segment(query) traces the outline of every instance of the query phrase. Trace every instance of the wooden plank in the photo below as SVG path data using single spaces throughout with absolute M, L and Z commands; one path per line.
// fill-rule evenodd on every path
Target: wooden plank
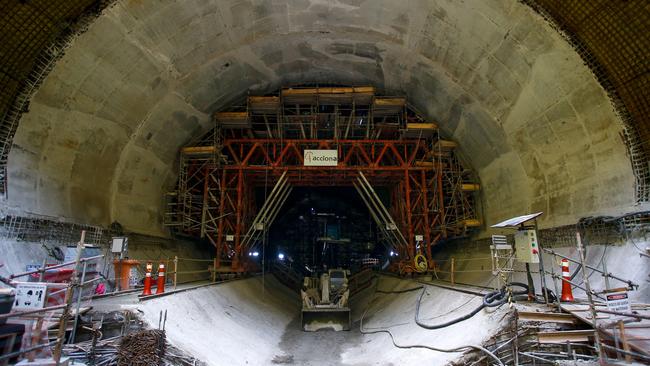
M 410 130 L 433 130 L 437 129 L 437 125 L 434 123 L 407 123 L 407 129 Z
M 446 151 L 451 150 L 457 147 L 457 144 L 453 141 L 442 140 L 438 140 L 434 145 L 434 149 L 437 150 L 444 150 L 442 151 L 448 150 Z
M 402 112 L 406 104 L 406 99 L 401 97 L 375 97 L 375 98 L 372 104 L 372 112 L 375 117 L 380 117 L 385 116 L 396 115 Z
M 254 104 L 269 105 L 273 105 L 279 103 L 279 97 L 275 96 L 249 96 L 248 99 L 249 99 L 249 103 Z
M 215 147 L 213 146 L 199 146 L 195 147 L 185 147 L 181 148 L 181 153 L 189 155 L 197 155 L 213 153 L 215 152 Z
M 299 95 L 312 95 L 316 94 L 316 92 L 317 88 L 298 88 L 294 89 L 292 88 L 282 89 L 281 94 L 283 97 L 287 97 Z
M 216 112 L 215 115 L 215 121 L 219 123 L 226 128 L 250 128 L 250 123 L 249 116 L 248 112 Z
M 560 313 L 530 312 L 522 311 L 517 312 L 518 319 L 528 321 L 551 322 L 557 323 L 568 324 L 573 324 L 577 323 L 577 320 L 572 314 Z
M 478 191 L 480 190 L 480 186 L 479 184 L 469 183 L 464 183 L 461 185 L 461 189 L 464 191 Z
M 476 219 L 467 219 L 462 221 L 464 227 L 480 227 L 481 225 L 481 224 L 480 220 Z
M 335 104 L 351 104 L 353 101 L 358 104 L 370 104 L 374 96 L 375 88 L 370 86 L 364 87 L 333 87 L 311 88 L 286 88 L 281 91 L 282 101 L 286 104 L 314 104 L 318 99 L 319 103 L 326 104 L 330 103 Z
M 248 112 L 218 112 L 216 113 L 215 114 L 215 118 L 219 121 L 239 121 L 248 119 Z
M 555 344 L 557 343 L 562 344 L 568 342 L 589 342 L 594 336 L 594 332 L 592 328 L 587 330 L 554 331 L 542 332 L 537 333 L 538 341 L 539 343 L 550 344 Z
M 435 150 L 431 151 L 429 151 L 426 155 L 427 158 L 431 159 L 435 157 L 449 157 L 450 155 L 450 151 L 441 150 L 443 151 L 441 151 Z
M 635 352 L 650 356 L 650 320 L 644 320 L 640 322 L 636 322 L 630 325 L 625 325 L 625 334 L 629 347 Z M 588 305 L 563 303 L 560 305 L 562 310 L 569 312 L 584 323 L 590 326 L 592 325 L 591 313 Z M 609 323 L 613 326 L 609 328 L 601 327 L 601 334 L 613 341 L 617 323 L 612 320 L 620 319 L 613 315 L 604 313 L 598 313 L 599 309 L 607 309 L 606 306 L 596 306 L 598 324 L 600 326 Z M 644 310 L 636 310 L 642 315 L 650 315 L 650 311 Z M 621 318 L 624 319 L 632 319 L 630 318 Z
M 276 96 L 248 96 L 248 102 L 250 111 L 256 113 L 273 113 L 278 111 L 280 106 L 280 98 Z
M 376 107 L 401 107 L 405 106 L 406 102 L 406 99 L 402 97 L 377 97 L 374 101 L 373 106 Z
M 357 94 L 361 94 L 374 95 L 375 93 L 375 87 L 371 86 L 363 86 L 361 87 L 354 87 L 354 93 Z

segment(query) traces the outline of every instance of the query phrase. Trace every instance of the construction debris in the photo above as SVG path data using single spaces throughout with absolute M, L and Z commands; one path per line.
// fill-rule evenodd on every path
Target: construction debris
M 67 345 L 64 348 L 64 353 L 70 358 L 74 360 L 80 360 L 87 361 L 88 364 L 97 366 L 116 365 L 117 352 L 120 341 L 120 337 L 116 336 L 98 342 L 93 339 L 88 341 Z
M 118 349 L 117 366 L 158 366 L 163 365 L 163 358 L 165 351 L 165 334 L 164 330 L 146 330 L 123 336 Z

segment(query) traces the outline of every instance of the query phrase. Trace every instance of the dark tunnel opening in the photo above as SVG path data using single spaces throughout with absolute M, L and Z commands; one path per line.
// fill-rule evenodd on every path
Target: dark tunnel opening
M 268 236 L 256 244 L 248 254 L 253 260 L 267 264 L 282 264 L 306 275 L 312 275 L 330 268 L 344 268 L 355 272 L 364 266 L 375 265 L 385 262 L 390 254 L 390 249 L 378 239 L 378 229 L 362 199 L 353 187 L 296 187 L 289 196 L 280 211 L 277 218 L 268 231 Z M 257 202 L 264 202 L 265 188 L 257 188 L 256 193 Z M 384 201 L 387 191 L 379 186 L 377 193 Z

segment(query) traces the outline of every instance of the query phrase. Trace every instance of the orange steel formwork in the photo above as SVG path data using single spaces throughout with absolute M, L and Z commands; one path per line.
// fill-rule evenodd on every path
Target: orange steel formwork
M 255 187 L 272 187 L 284 173 L 290 186 L 352 186 L 361 171 L 373 187 L 382 187 L 391 191 L 390 202 L 385 202 L 401 233 L 406 240 L 395 247 L 400 262 L 390 267 L 401 272 L 415 271 L 411 263 L 417 254 L 424 254 L 431 264 L 431 248 L 442 239 L 466 235 L 468 230 L 479 225 L 474 207 L 473 193 L 479 186 L 469 181 L 467 173 L 454 153 L 455 143 L 440 139 L 433 123 L 423 127 L 436 130 L 425 137 L 397 133 L 387 138 L 302 138 L 284 139 L 280 130 L 267 124 L 264 138 L 257 138 L 255 133 L 224 133 L 217 145 L 212 143 L 182 148 L 178 189 L 169 194 L 169 209 L 164 222 L 179 233 L 206 238 L 214 245 L 217 255 L 217 267 L 229 266 L 229 271 L 242 272 L 253 270 L 246 254 L 256 243 L 244 240 L 258 208 L 254 192 Z M 337 150 L 338 162 L 336 166 L 304 166 L 304 153 L 306 149 Z M 303 129 L 304 133 L 297 129 L 299 136 L 317 136 L 318 132 Z M 410 127 L 407 116 L 400 123 L 404 131 Z M 386 136 L 373 132 L 374 126 L 366 131 L 368 136 Z M 310 123 L 319 118 L 317 113 L 309 115 Z M 237 124 L 238 129 L 251 128 Z M 331 137 L 338 137 L 336 130 Z

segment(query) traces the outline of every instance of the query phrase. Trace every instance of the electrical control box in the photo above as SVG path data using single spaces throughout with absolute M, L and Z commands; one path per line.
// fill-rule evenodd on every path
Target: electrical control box
M 515 233 L 515 252 L 517 260 L 524 263 L 539 263 L 539 249 L 537 237 L 535 230 L 520 230 Z

